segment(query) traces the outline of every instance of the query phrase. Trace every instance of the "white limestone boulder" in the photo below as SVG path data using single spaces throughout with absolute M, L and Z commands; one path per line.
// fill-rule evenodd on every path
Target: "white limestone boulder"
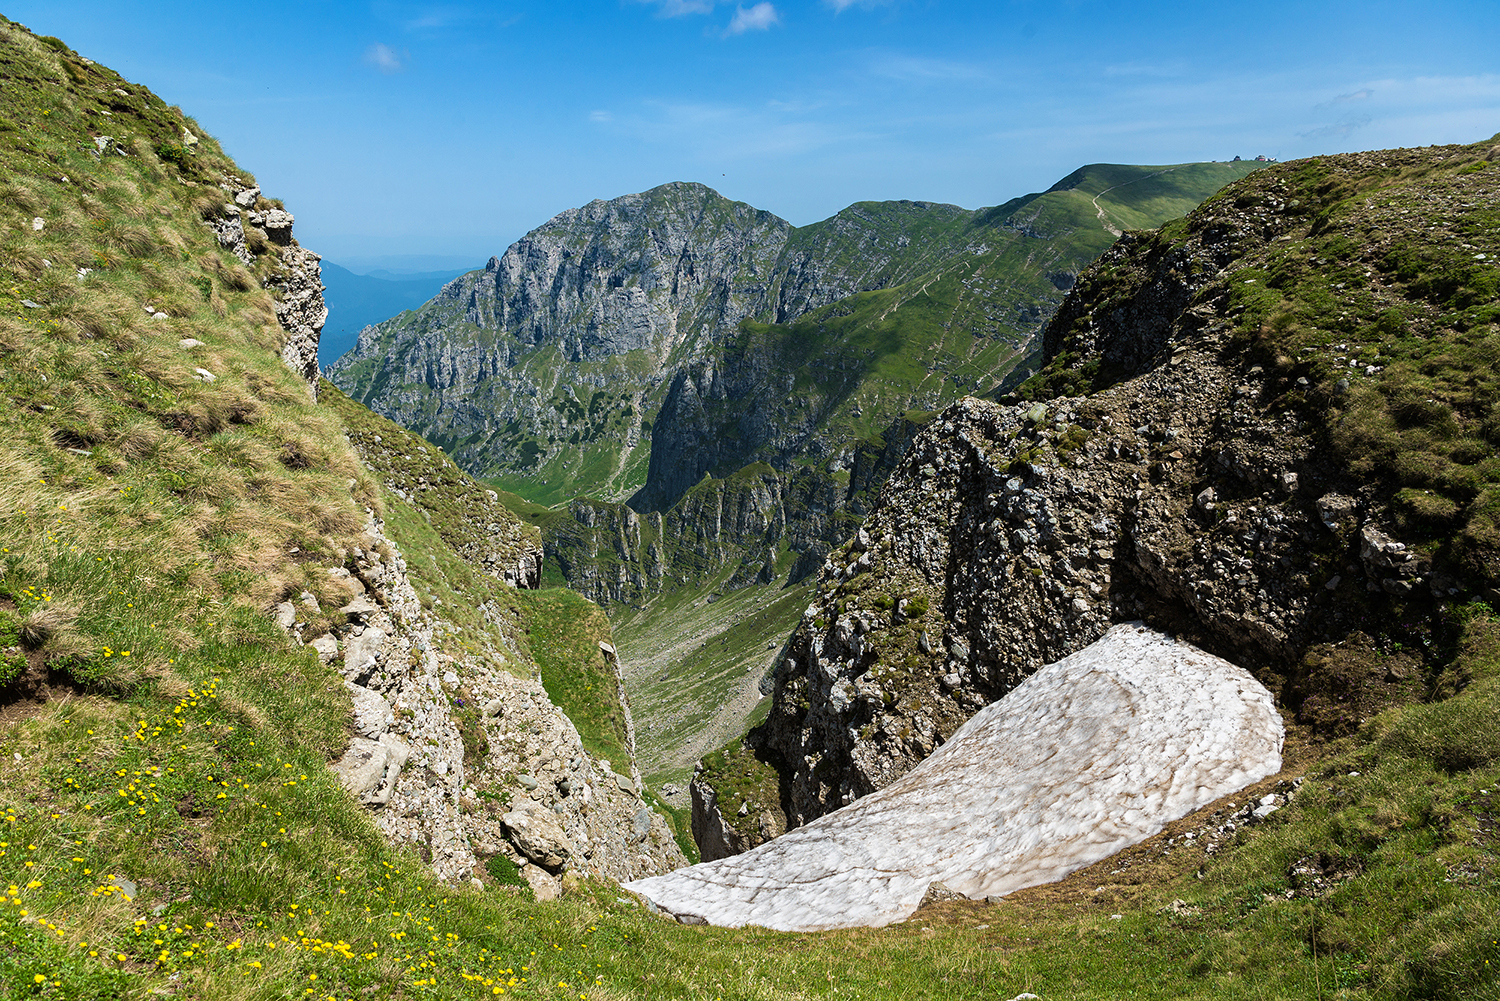
M 682 921 L 735 927 L 751 924 L 796 931 L 889 924 L 913 913 L 934 881 L 975 899 L 1054 881 L 1153 835 L 1167 823 L 1279 770 L 1284 729 L 1269 692 L 1246 671 L 1215 656 L 1137 625 L 1120 625 L 1082 651 L 1041 669 L 1005 697 L 982 710 L 914 770 L 887 787 L 746 853 L 623 884 L 658 909 Z

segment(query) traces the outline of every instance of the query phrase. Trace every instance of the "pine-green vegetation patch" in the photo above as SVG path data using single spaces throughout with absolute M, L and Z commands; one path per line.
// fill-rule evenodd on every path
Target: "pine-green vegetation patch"
M 763 840 L 761 829 L 763 815 L 768 815 L 773 819 L 772 832 L 779 832 L 787 829 L 786 814 L 780 799 L 781 777 L 774 765 L 760 756 L 742 740 L 738 738 L 702 758 L 695 778 L 714 790 L 722 819 L 751 845 Z

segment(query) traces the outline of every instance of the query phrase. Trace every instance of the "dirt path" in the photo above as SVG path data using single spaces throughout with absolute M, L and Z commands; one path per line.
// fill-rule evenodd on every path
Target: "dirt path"
M 1167 168 L 1138 178 L 1109 187 L 1092 197 L 1092 203 L 1103 228 L 1115 237 L 1123 236 L 1123 231 L 1112 224 L 1106 212 L 1099 204 L 1099 198 L 1116 188 L 1130 185 L 1165 173 L 1176 168 Z

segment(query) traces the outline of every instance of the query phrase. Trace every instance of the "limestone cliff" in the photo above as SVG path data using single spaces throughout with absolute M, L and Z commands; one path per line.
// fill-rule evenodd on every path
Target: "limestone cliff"
M 1496 496 L 1493 350 L 1497 303 L 1494 151 L 1484 145 L 1329 157 L 1278 166 L 1232 186 L 1181 223 L 1122 241 L 1084 274 L 1046 332 L 1047 367 L 1010 402 L 960 401 L 918 434 L 865 526 L 823 565 L 819 586 L 777 675 L 774 709 L 751 741 L 784 765 L 794 822 L 804 822 L 892 782 L 949 738 L 966 719 L 1038 668 L 1096 641 L 1112 623 L 1138 617 L 1249 667 L 1308 723 L 1345 733 L 1397 694 L 1442 690 L 1458 604 L 1500 598 Z M 1315 676 L 1336 660 L 1345 664 L 1336 689 Z
M 205 219 L 221 247 L 228 250 L 245 264 L 253 266 L 261 278 L 261 284 L 272 293 L 277 320 L 286 335 L 281 352 L 283 361 L 304 380 L 311 396 L 316 400 L 318 377 L 317 351 L 321 332 L 328 315 L 320 279 L 320 256 L 299 245 L 292 233 L 295 216 L 285 211 L 280 202 L 267 199 L 256 185 L 232 174 L 223 176 L 218 185 L 231 199 L 209 207 Z
M 358 347 L 330 367 L 330 378 L 355 398 L 444 446 L 462 466 L 538 502 L 554 503 L 582 495 L 628 501 L 635 510 L 665 511 L 707 473 L 722 478 L 758 460 L 784 471 L 802 463 L 844 468 L 853 443 L 878 431 L 907 409 L 936 409 L 966 392 L 991 390 L 1030 353 L 1042 326 L 1079 270 L 1115 238 L 1092 203 L 1100 197 L 1130 218 L 1159 223 L 1250 168 L 1239 165 L 1198 164 L 1167 168 L 1097 167 L 1078 172 L 1052 190 L 981 211 L 918 202 L 860 203 L 823 222 L 800 228 L 697 184 L 677 183 L 564 212 L 517 242 L 485 269 L 456 279 L 425 307 L 362 331 Z M 1149 195 L 1143 209 L 1127 207 L 1136 189 Z
M 335 767 L 346 787 L 374 810 L 376 823 L 395 843 L 415 845 L 437 874 L 447 880 L 470 880 L 482 875 L 480 860 L 497 855 L 509 857 L 540 898 L 557 895 L 563 870 L 618 879 L 669 871 L 685 862 L 664 819 L 641 801 L 635 780 L 587 752 L 573 723 L 551 702 L 540 680 L 517 676 L 514 669 L 526 661 L 515 648 L 457 655 L 442 648 L 441 635 L 456 628 L 439 613 L 423 610 L 401 552 L 377 522 L 368 527 L 373 548 L 358 555 L 357 575 L 343 574 L 350 587 L 349 626 L 318 644 L 320 655 L 339 666 L 353 701 L 356 736 Z
M 330 571 L 344 579 L 354 598 L 340 611 L 348 622 L 319 637 L 301 635 L 297 603 L 287 601 L 280 611 L 283 623 L 340 669 L 354 701 L 356 736 L 336 768 L 349 789 L 374 810 L 377 824 L 396 842 L 414 844 L 443 878 L 469 880 L 494 872 L 480 863 L 499 855 L 511 860 L 539 896 L 553 896 L 564 871 L 623 879 L 685 863 L 667 822 L 641 799 L 631 716 L 612 643 L 582 636 L 565 651 L 566 666 L 542 661 L 539 632 L 559 629 L 556 613 L 543 608 L 529 613 L 518 591 L 537 587 L 541 558 L 539 532 L 521 522 L 431 444 L 358 406 L 326 384 L 322 402 L 341 417 L 348 442 L 387 492 L 388 525 L 371 521 L 371 544 L 356 555 L 352 574 Z M 547 689 L 558 669 L 594 676 L 576 687 L 590 694 L 582 706 L 558 706 Z M 602 712 L 616 724 L 589 740 L 567 712 L 573 707 L 592 718 Z M 397 537 L 405 537 L 418 555 L 408 557 Z

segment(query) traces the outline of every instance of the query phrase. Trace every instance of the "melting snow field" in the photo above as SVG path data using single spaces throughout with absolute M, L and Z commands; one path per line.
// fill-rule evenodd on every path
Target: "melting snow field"
M 1089 647 L 1040 670 L 1000 700 L 983 709 L 916 768 L 893 784 L 744 854 L 624 884 L 630 890 L 679 920 L 735 927 L 750 924 L 797 931 L 889 924 L 915 911 L 933 881 L 977 899 L 1056 880 L 1158 833 L 1165 824 L 1279 770 L 1284 727 L 1269 692 L 1243 668 L 1138 625 L 1119 625 Z

